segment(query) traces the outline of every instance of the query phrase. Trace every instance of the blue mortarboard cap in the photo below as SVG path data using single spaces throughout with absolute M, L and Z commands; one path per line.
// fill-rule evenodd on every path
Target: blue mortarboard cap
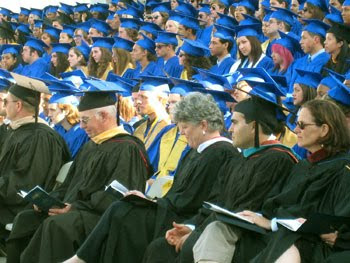
M 27 35 L 30 35 L 32 32 L 30 29 L 28 24 L 22 24 L 22 23 L 18 25 L 16 29 L 17 30 L 18 30 Z
M 171 10 L 171 6 L 170 1 L 166 2 L 162 2 L 154 4 L 151 6 L 152 10 L 152 13 L 157 12 L 163 12 L 167 13 Z
M 80 29 L 87 33 L 88 33 L 91 25 L 92 24 L 88 21 L 84 22 L 83 22 L 75 25 L 76 30 L 77 29 Z
M 209 50 L 207 46 L 198 41 L 186 39 L 185 38 L 182 47 L 181 45 L 181 50 L 186 53 L 193 56 L 200 57 L 205 56 L 209 56 L 210 51 Z
M 246 25 L 257 24 L 261 24 L 261 21 L 255 17 L 247 14 L 242 14 L 244 18 L 244 20 L 240 21 L 239 25 Z
M 31 14 L 36 15 L 41 18 L 42 18 L 42 10 L 33 8 L 31 8 L 30 13 Z
M 119 15 L 129 15 L 135 18 L 141 18 L 143 14 L 142 11 L 141 11 L 135 7 L 130 5 L 127 5 L 127 8 L 125 8 L 121 9 L 116 12 Z
M 226 8 L 228 8 L 233 4 L 233 0 L 219 0 L 219 2 L 223 4 Z
M 0 10 L 0 14 L 4 15 L 5 16 L 11 16 L 11 14 L 12 12 L 8 9 L 1 7 Z
M 63 3 L 60 3 L 60 7 L 59 7 L 58 11 L 62 12 L 68 15 L 69 15 L 73 14 L 73 10 L 74 6 Z
M 274 85 L 270 83 L 264 83 L 251 81 L 247 81 L 247 82 L 252 88 L 253 89 L 249 91 L 249 94 L 260 98 L 264 100 L 272 103 L 277 105 L 278 102 L 277 97 L 278 95 L 276 94 L 275 85 Z
M 20 7 L 20 14 L 27 16 L 29 16 L 30 12 L 30 10 L 22 7 Z
M 127 78 L 121 77 L 111 72 L 109 72 L 109 74 L 107 76 L 106 81 L 109 81 L 114 82 L 117 78 L 117 80 L 125 82 L 131 86 L 133 87 L 139 84 L 139 81 L 134 80 Z
M 330 5 L 330 13 L 328 14 L 326 14 L 325 19 L 330 20 L 328 21 L 339 23 L 343 23 L 343 19 L 341 13 L 341 11 L 334 7 L 335 6 Z
M 186 16 L 182 16 L 182 19 L 178 21 L 179 23 L 188 28 L 191 28 L 195 30 L 199 30 L 200 28 L 199 24 L 199 20 L 193 17 Z
M 70 71 L 68 72 L 64 72 L 60 73 L 61 78 L 66 82 L 70 82 L 72 84 L 76 87 L 77 87 L 77 92 L 74 93 L 77 94 L 80 90 L 79 88 L 87 78 L 83 71 L 81 69 L 77 69 L 77 70 Z
M 176 46 L 178 45 L 177 34 L 175 33 L 168 32 L 162 31 L 158 31 L 158 35 L 156 39 L 155 38 L 155 43 L 159 43 L 168 44 Z
M 141 33 L 141 34 L 143 37 L 143 39 L 138 40 L 135 44 L 139 45 L 139 46 L 148 51 L 152 53 L 152 54 L 156 54 L 155 49 L 155 42 L 151 39 L 145 35 Z
M 169 12 L 169 16 L 168 20 L 172 20 L 178 22 L 180 22 L 182 18 L 183 14 L 179 12 L 173 11 L 173 10 Z
M 238 38 L 244 36 L 253 36 L 258 38 L 259 39 L 261 35 L 261 24 L 251 24 L 249 25 L 240 25 L 235 27 L 235 29 L 237 33 L 236 37 Z
M 328 91 L 328 96 L 340 103 L 347 106 L 350 106 L 350 89 L 336 77 L 332 75 L 331 74 L 331 79 L 332 77 L 337 85 L 335 87 Z
M 108 4 L 107 4 L 97 3 L 99 4 L 95 4 L 90 7 L 90 11 L 91 13 L 93 12 L 106 13 L 108 12 L 108 8 L 109 8 Z
M 106 48 L 110 50 L 111 50 L 114 43 L 114 39 L 111 37 L 94 37 L 92 38 L 93 42 L 92 48 L 97 47 Z
M 280 37 L 282 38 L 277 39 L 272 42 L 272 46 L 274 44 L 278 44 L 286 48 L 287 48 L 295 57 L 296 53 L 303 54 L 303 52 L 302 50 L 299 42 L 300 40 L 299 36 L 295 35 L 294 33 L 290 32 L 287 34 L 281 31 L 279 31 Z
M 15 31 L 19 25 L 19 23 L 15 22 L 9 22 L 10 25 L 12 30 Z
M 128 51 L 131 52 L 133 48 L 134 42 L 126 39 L 115 36 L 114 39 L 115 41 L 113 45 L 113 48 L 120 48 Z
M 342 5 L 343 7 L 346 6 L 350 6 L 350 0 L 345 0 Z
M 237 2 L 233 4 L 233 5 L 237 7 L 238 6 L 242 6 L 247 8 L 253 11 L 254 11 L 258 9 L 258 1 L 254 0 L 243 0 L 238 2 Z
M 194 68 L 198 73 L 200 75 L 196 75 L 197 80 L 207 89 L 216 90 L 232 89 L 231 85 L 226 77 L 210 72 L 210 71 L 199 68 Z
M 161 92 L 168 93 L 170 92 L 169 87 L 169 79 L 165 77 L 153 76 L 147 76 L 143 75 L 145 76 L 140 76 L 142 82 L 139 90 L 142 91 Z
M 45 51 L 44 48 L 48 48 L 48 46 L 41 40 L 35 38 L 29 37 L 27 37 L 27 40 L 25 44 L 23 45 L 26 46 L 27 46 L 39 51 L 43 53 Z
M 89 10 L 88 5 L 84 3 L 80 3 L 82 4 L 78 4 L 74 7 L 73 11 L 76 12 L 80 13 L 84 12 L 88 12 Z
M 106 20 L 113 20 L 115 15 L 116 14 L 118 13 L 110 11 L 109 10 L 109 14 Z
M 215 37 L 232 42 L 233 43 L 235 41 L 234 36 L 235 36 L 235 32 L 234 30 L 227 27 L 215 24 L 216 32 L 212 35 Z
M 19 18 L 19 14 L 17 13 L 12 13 L 11 18 L 16 20 L 17 22 Z
M 215 90 L 201 89 L 199 89 L 195 90 L 204 94 L 209 94 L 212 96 L 216 103 L 222 113 L 226 113 L 228 110 L 226 103 L 227 102 L 236 102 L 235 100 L 228 92 Z
M 111 28 L 110 27 L 107 23 L 101 20 L 93 19 L 91 19 L 90 22 L 90 27 L 93 28 L 94 28 L 105 35 L 106 36 L 108 35 Z
M 43 20 L 34 20 L 34 27 L 38 28 L 42 28 L 43 24 Z
M 13 44 L 4 44 L 2 45 L 1 46 L 1 55 L 8 54 L 12 54 L 17 55 L 21 53 L 21 50 L 22 46 L 21 45 Z
M 51 6 L 47 6 L 45 9 L 45 15 L 47 15 L 49 13 L 56 13 L 58 9 L 58 6 L 54 6 L 50 5 Z
M 68 54 L 69 51 L 72 46 L 70 44 L 66 43 L 53 43 L 50 45 L 54 48 L 52 48 L 52 53 L 58 52 L 61 53 Z
M 324 78 L 320 81 L 320 83 L 318 84 L 323 85 L 329 88 L 330 89 L 331 89 L 337 86 L 337 84 L 333 77 L 329 76 L 328 76 Z
M 217 13 L 219 16 L 220 18 L 215 22 L 218 24 L 226 27 L 233 28 L 238 25 L 238 22 L 234 17 L 226 15 L 227 14 Z
M 130 18 L 120 18 L 121 23 L 120 26 L 120 27 L 133 29 L 138 30 L 139 30 L 139 29 L 141 22 L 141 21 L 136 19 Z
M 133 87 L 137 84 L 131 82 L 127 79 L 119 76 L 111 72 L 108 73 L 106 80 L 107 81 L 111 82 L 116 83 L 126 90 L 125 92 L 121 92 L 121 95 L 125 97 L 130 96 L 131 96 L 132 91 Z
M 324 68 L 322 69 L 328 73 L 328 74 L 334 76 L 332 77 L 336 77 L 339 81 L 344 82 L 346 78 L 345 76 L 328 68 Z
M 202 12 L 207 14 L 211 14 L 210 7 L 210 5 L 208 4 L 201 3 L 200 6 L 199 12 Z
M 49 100 L 50 105 L 51 104 L 53 103 L 64 104 L 68 104 L 76 107 L 79 105 L 79 101 L 76 96 L 67 94 L 68 93 L 54 93 Z
M 246 81 L 248 80 L 258 82 L 262 82 L 271 83 L 275 85 L 277 85 L 277 84 L 264 68 L 259 67 L 257 68 L 241 68 L 236 70 L 240 73 L 240 75 L 237 80 L 237 81 L 241 81 L 245 80 Z
M 306 0 L 305 3 L 308 3 L 318 7 L 323 11 L 327 13 L 328 13 L 328 1 L 324 0 Z
M 153 35 L 154 37 L 157 36 L 158 31 L 159 31 L 163 30 L 156 24 L 151 22 L 142 22 L 141 27 L 139 29 L 140 32 L 142 30 Z
M 294 83 L 299 84 L 303 84 L 312 88 L 317 89 L 317 87 L 322 79 L 322 75 L 316 72 L 300 70 L 301 69 L 296 69 L 298 75 Z
M 265 16 L 264 16 L 262 21 L 265 22 L 269 22 L 270 19 L 272 14 L 274 11 L 274 10 L 267 8 L 269 7 L 264 7 L 265 12 Z
M 75 29 L 75 27 L 68 25 L 63 25 L 63 31 L 62 29 L 61 33 L 65 33 L 71 37 L 73 37 Z
M 287 78 L 285 76 L 279 75 L 270 75 L 275 82 L 276 82 L 280 89 L 283 93 L 283 94 L 287 94 L 288 90 L 288 85 Z
M 61 30 L 52 26 L 48 25 L 45 25 L 45 27 L 44 32 L 45 32 L 51 36 L 58 40 L 59 38 L 59 36 L 61 32 Z
M 178 1 L 178 5 L 175 9 L 175 11 L 179 12 L 187 16 L 194 17 L 192 18 L 197 17 L 198 13 L 198 12 L 191 4 L 186 2 Z
M 203 88 L 203 85 L 197 82 L 190 81 L 171 77 L 170 80 L 174 86 L 173 87 L 170 91 L 171 94 L 178 94 L 182 96 L 186 96 L 189 93 L 197 90 L 198 89 Z
M 9 71 L 0 68 L 0 78 L 1 80 L 5 80 L 11 83 L 16 83 L 16 81 Z
M 262 0 L 264 1 L 260 1 L 262 2 L 260 3 L 265 10 L 267 9 L 265 8 L 270 8 L 270 1 L 268 0 Z
M 330 27 L 331 26 L 319 20 L 315 19 L 303 19 L 307 24 L 303 29 L 303 31 L 307 31 L 312 33 L 320 35 L 325 38 L 327 30 L 330 28 Z
M 51 92 L 61 93 L 65 93 L 69 95 L 79 92 L 79 88 L 78 90 L 71 82 L 67 81 L 63 81 L 56 78 L 49 74 L 46 74 L 48 75 L 42 77 L 41 80 L 45 82 L 47 84 L 50 91 Z
M 283 8 L 275 7 L 276 11 L 272 12 L 270 18 L 270 19 L 272 18 L 276 19 L 280 21 L 286 22 L 288 24 L 292 26 L 294 22 L 294 19 L 297 15 L 288 9 Z

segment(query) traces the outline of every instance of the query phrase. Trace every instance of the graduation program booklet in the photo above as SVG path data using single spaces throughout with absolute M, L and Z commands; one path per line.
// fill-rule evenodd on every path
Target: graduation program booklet
M 174 178 L 173 176 L 160 176 L 162 177 L 157 177 L 153 183 L 150 187 L 146 194 L 147 194 L 148 197 L 155 198 L 161 198 L 163 195 L 163 189 L 169 185 L 170 186 L 171 186 Z
M 296 219 L 277 219 L 276 222 L 287 228 L 292 231 L 296 232 L 305 233 L 315 234 L 319 235 L 334 232 L 344 225 L 350 226 L 350 217 L 346 217 L 330 215 L 316 213 L 309 216 L 303 224 Z
M 125 195 L 129 190 L 122 184 L 116 180 L 113 180 L 107 187 L 106 185 L 105 191 L 108 192 L 112 193 L 112 194 L 116 195 L 120 198 L 124 197 Z
M 64 203 L 57 199 L 51 196 L 43 189 L 39 186 L 35 186 L 33 189 L 28 192 L 22 190 L 17 194 L 19 195 L 27 201 L 37 206 L 40 210 L 44 211 L 48 211 L 51 208 L 64 208 L 66 205 Z
M 262 227 L 256 225 L 250 220 L 238 214 L 209 202 L 204 202 L 203 207 L 217 213 L 216 215 L 217 219 L 228 224 L 234 225 L 242 228 L 262 234 L 266 234 L 267 232 L 264 228 L 260 228 Z

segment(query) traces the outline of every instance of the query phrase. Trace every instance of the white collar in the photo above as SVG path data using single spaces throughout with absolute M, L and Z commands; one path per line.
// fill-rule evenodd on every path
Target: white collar
M 197 151 L 198 153 L 202 153 L 205 149 L 213 144 L 215 144 L 217 142 L 224 141 L 228 142 L 232 144 L 232 141 L 224 137 L 218 137 L 211 139 L 204 142 L 198 146 Z
M 218 58 L 217 63 L 218 67 L 221 63 L 223 61 L 227 58 L 231 57 L 230 53 L 227 54 L 227 55 L 220 60 Z

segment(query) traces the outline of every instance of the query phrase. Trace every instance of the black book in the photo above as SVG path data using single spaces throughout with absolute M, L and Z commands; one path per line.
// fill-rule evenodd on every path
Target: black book
M 35 186 L 33 189 L 28 192 L 23 191 L 21 190 L 18 194 L 27 201 L 35 205 L 42 211 L 43 211 L 47 212 L 49 209 L 54 208 L 64 208 L 66 205 L 64 203 L 57 199 L 51 196 L 43 189 L 39 186 Z

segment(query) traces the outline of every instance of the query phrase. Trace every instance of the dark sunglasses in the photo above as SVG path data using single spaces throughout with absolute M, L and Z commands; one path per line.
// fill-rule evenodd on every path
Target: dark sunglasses
M 308 126 L 316 125 L 317 127 L 317 124 L 315 123 L 305 123 L 301 121 L 297 121 L 296 124 L 301 130 L 303 130 Z

